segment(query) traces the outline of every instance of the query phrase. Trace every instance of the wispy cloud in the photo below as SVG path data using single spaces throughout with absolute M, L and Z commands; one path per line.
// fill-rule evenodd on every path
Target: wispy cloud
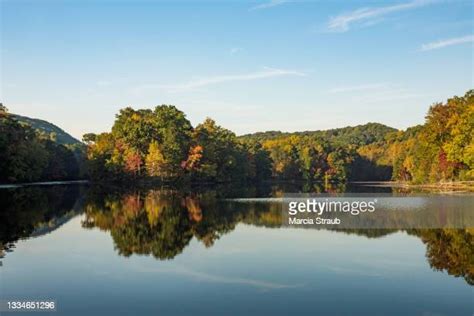
M 99 80 L 101 81 L 97 81 L 96 84 L 97 86 L 106 87 L 104 86 L 109 86 L 113 83 L 111 81 L 105 80 Z
M 227 82 L 243 81 L 247 81 L 286 76 L 305 76 L 305 73 L 293 70 L 278 69 L 265 67 L 264 70 L 245 74 L 224 75 L 201 78 L 179 84 L 146 84 L 139 86 L 134 89 L 134 93 L 139 93 L 153 89 L 160 89 L 169 92 L 177 92 L 195 89 L 211 85 L 219 84 Z
M 433 3 L 433 0 L 414 0 L 414 1 L 387 6 L 371 8 L 371 7 L 362 8 L 346 13 L 330 18 L 327 27 L 328 31 L 339 32 L 345 32 L 349 30 L 352 24 L 362 23 L 367 26 L 370 25 L 372 20 L 380 20 L 382 17 L 395 12 L 403 11 L 418 8 Z
M 288 284 L 278 283 L 261 280 L 244 278 L 227 276 L 221 276 L 214 274 L 209 274 L 209 273 L 191 270 L 184 267 L 177 267 L 169 269 L 163 268 L 158 268 L 137 267 L 138 271 L 145 273 L 174 273 L 181 276 L 186 277 L 192 278 L 198 281 L 204 282 L 215 283 L 229 284 L 236 285 L 244 285 L 253 287 L 258 288 L 264 290 L 270 290 L 292 288 L 303 287 L 303 284 Z
M 450 46 L 457 45 L 474 42 L 474 35 L 470 35 L 462 37 L 461 37 L 442 40 L 425 44 L 422 45 L 420 49 L 422 51 L 427 51 L 437 49 L 439 49 Z
M 254 6 L 249 9 L 249 11 L 267 9 L 284 4 L 285 3 L 289 1 L 285 0 L 271 0 L 271 1 Z
M 383 83 L 375 83 L 373 84 L 367 84 L 351 86 L 347 86 L 337 87 L 330 90 L 328 91 L 331 93 L 343 93 L 348 92 L 361 91 L 374 90 L 387 87 L 387 84 Z
M 233 47 L 232 49 L 231 47 L 230 54 L 230 55 L 234 55 L 238 53 L 243 51 L 244 50 L 240 47 Z

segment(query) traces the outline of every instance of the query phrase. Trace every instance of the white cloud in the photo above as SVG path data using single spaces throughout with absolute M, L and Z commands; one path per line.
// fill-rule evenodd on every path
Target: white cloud
M 461 37 L 442 40 L 425 44 L 422 45 L 420 49 L 422 51 L 426 51 L 431 50 L 438 49 L 450 46 L 457 45 L 474 42 L 474 35 L 470 35 L 462 37 Z
M 112 83 L 110 81 L 104 80 L 99 80 L 101 81 L 97 81 L 96 84 L 98 86 L 104 87 L 106 86 L 110 86 Z
M 377 20 L 384 16 L 395 12 L 413 9 L 427 5 L 434 2 L 431 0 L 414 0 L 414 1 L 381 7 L 372 8 L 368 7 L 359 9 L 330 18 L 327 27 L 329 31 L 338 32 L 347 32 L 350 28 L 351 24 L 361 23 L 365 23 L 365 25 L 370 25 L 371 20 Z
M 243 49 L 239 47 L 233 47 L 232 49 L 231 47 L 230 54 L 233 55 L 234 55 L 238 53 L 243 51 Z
M 264 68 L 264 70 L 245 74 L 223 75 L 218 76 L 206 77 L 179 84 L 145 84 L 135 88 L 133 92 L 138 93 L 153 89 L 160 89 L 169 92 L 177 92 L 196 89 L 203 87 L 227 82 L 242 81 L 247 81 L 286 76 L 305 76 L 305 73 L 293 70 L 278 69 L 272 68 Z
M 257 5 L 249 9 L 249 11 L 259 10 L 271 8 L 277 6 L 278 6 L 287 2 L 286 0 L 271 0 L 271 1 Z

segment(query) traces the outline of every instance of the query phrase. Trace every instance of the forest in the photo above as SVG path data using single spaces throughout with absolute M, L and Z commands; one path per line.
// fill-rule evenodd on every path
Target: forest
M 1 105 L 0 112 L 0 182 L 20 182 L 88 178 L 96 182 L 115 181 L 203 182 L 210 183 L 243 181 L 258 182 L 272 180 L 302 180 L 311 182 L 336 183 L 349 181 L 390 180 L 408 182 L 416 184 L 474 180 L 474 90 L 470 90 L 463 96 L 450 98 L 444 103 L 436 103 L 429 108 L 424 124 L 401 131 L 381 124 L 375 123 L 329 130 L 288 133 L 273 131 L 238 136 L 209 118 L 193 127 L 182 111 L 171 105 L 161 105 L 151 109 L 123 108 L 117 115 L 111 131 L 98 134 L 89 133 L 83 136 L 83 144 L 61 144 L 55 141 L 55 133 L 45 133 L 19 121 Z
M 84 146 L 79 143 L 73 144 L 71 143 L 63 144 L 58 141 L 58 136 L 63 136 L 55 131 L 48 132 L 32 127 L 33 121 L 24 122 L 24 117 L 17 116 L 9 113 L 7 108 L 0 103 L 0 183 L 9 183 L 43 181 L 73 180 L 82 177 L 81 170 L 81 165 L 84 161 Z

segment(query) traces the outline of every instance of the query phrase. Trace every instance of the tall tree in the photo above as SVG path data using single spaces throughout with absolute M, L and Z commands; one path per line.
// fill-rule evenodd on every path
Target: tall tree
M 152 141 L 149 146 L 148 153 L 145 160 L 146 169 L 149 176 L 158 177 L 162 178 L 167 176 L 168 165 L 164 157 L 159 145 L 156 141 Z
M 169 176 L 179 176 L 182 172 L 181 163 L 186 160 L 190 144 L 192 127 L 190 123 L 186 118 L 185 114 L 174 106 L 170 105 L 160 105 L 155 108 L 153 112 L 153 128 L 157 133 L 155 140 L 159 142 L 162 153 L 169 166 Z

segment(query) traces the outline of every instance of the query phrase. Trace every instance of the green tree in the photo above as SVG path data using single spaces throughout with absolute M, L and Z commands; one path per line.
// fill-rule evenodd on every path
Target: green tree
M 157 132 L 157 138 L 163 155 L 168 164 L 168 176 L 176 177 L 181 175 L 183 171 L 181 165 L 187 158 L 188 151 L 190 147 L 190 143 L 192 128 L 191 124 L 186 118 L 185 114 L 174 106 L 170 105 L 162 105 L 156 107 L 153 112 L 153 124 L 154 128 Z
M 4 106 L 0 118 L 0 181 L 5 182 L 28 182 L 41 180 L 42 173 L 48 162 L 49 154 L 36 135 L 34 130 L 27 125 L 23 126 L 9 114 Z
M 153 112 L 148 109 L 135 110 L 128 106 L 127 108 L 121 109 L 118 115 L 112 128 L 112 134 L 114 138 L 132 149 L 143 158 L 146 155 L 150 142 L 157 137 L 158 133 L 154 123 L 153 122 Z
M 193 132 L 193 144 L 202 148 L 202 157 L 200 160 L 200 168 L 196 172 L 192 174 L 193 178 L 198 179 L 217 181 L 221 182 L 226 181 L 245 179 L 246 175 L 245 172 L 246 168 L 242 165 L 244 157 L 243 147 L 237 143 L 235 134 L 228 130 L 218 125 L 212 119 L 207 118 L 204 122 L 198 125 Z
M 83 135 L 82 140 L 84 142 L 87 144 L 90 144 L 96 141 L 97 137 L 98 136 L 94 133 L 87 133 Z

